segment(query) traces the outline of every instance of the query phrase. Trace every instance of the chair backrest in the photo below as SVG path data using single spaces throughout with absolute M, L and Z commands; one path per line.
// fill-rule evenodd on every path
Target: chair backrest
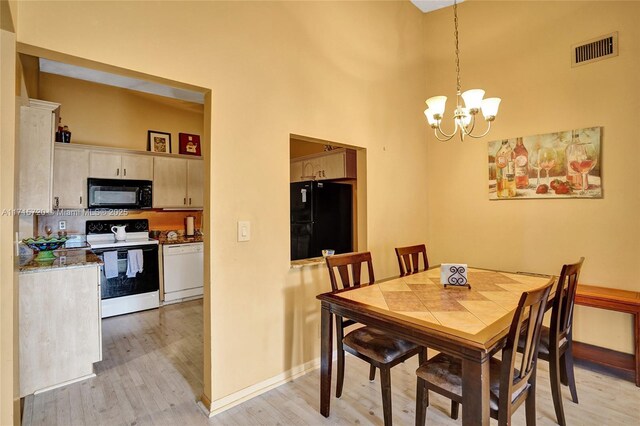
M 578 281 L 582 265 L 584 261 L 584 256 L 576 263 L 563 265 L 553 302 L 551 320 L 551 337 L 559 340 L 571 333 L 573 315 L 573 311 Z
M 424 270 L 428 269 L 429 265 L 425 245 L 423 244 L 412 246 L 395 248 L 400 272 L 400 276 L 408 275 L 414 273 L 419 272 L 419 255 L 423 258 Z
M 523 293 L 514 314 L 505 346 L 502 353 L 502 367 L 500 379 L 500 389 L 499 412 L 501 416 L 508 415 L 513 411 L 510 406 L 513 402 L 513 407 L 517 407 L 527 397 L 530 377 L 535 371 L 540 337 L 545 310 L 550 291 L 554 281 L 553 277 L 544 287 Z M 517 371 L 515 370 L 516 356 L 520 335 L 525 336 L 524 349 Z M 520 392 L 516 400 L 512 401 L 512 395 L 524 386 L 528 387 Z
M 329 270 L 330 282 L 331 280 L 332 291 L 337 291 L 339 288 L 334 269 L 338 270 L 341 282 L 343 288 L 358 287 L 362 284 L 373 284 L 375 280 L 371 256 L 371 252 L 362 252 L 360 253 L 350 253 L 330 256 L 326 257 L 326 263 Z M 362 264 L 367 262 L 368 278 L 368 282 L 361 282 L 361 275 Z M 348 270 L 351 269 L 351 278 Z

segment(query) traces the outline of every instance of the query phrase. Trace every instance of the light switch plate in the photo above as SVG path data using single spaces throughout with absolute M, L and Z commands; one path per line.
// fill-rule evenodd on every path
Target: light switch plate
M 237 229 L 238 235 L 238 242 L 249 241 L 250 239 L 251 234 L 250 229 L 250 222 L 248 221 L 238 221 Z

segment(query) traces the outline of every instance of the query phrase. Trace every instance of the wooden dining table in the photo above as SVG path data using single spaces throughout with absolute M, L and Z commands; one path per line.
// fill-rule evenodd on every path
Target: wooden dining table
M 320 413 L 327 418 L 330 414 L 333 341 L 333 316 L 338 315 L 381 330 L 423 346 L 458 357 L 462 360 L 462 392 L 463 400 L 462 425 L 489 425 L 489 402 L 490 398 L 489 359 L 504 346 L 514 311 L 523 292 L 542 287 L 556 278 L 548 275 L 514 273 L 474 268 L 468 268 L 468 281 L 471 287 L 444 287 L 440 282 L 440 266 L 425 271 L 384 281 L 370 285 L 321 294 L 317 296 L 321 303 L 321 356 Z

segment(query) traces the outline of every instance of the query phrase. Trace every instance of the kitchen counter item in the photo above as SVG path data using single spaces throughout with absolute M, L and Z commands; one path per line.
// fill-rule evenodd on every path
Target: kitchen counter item
M 189 298 L 203 295 L 204 268 L 203 261 L 203 243 L 188 243 L 186 244 L 174 244 L 163 247 L 164 293 L 164 302 L 169 303 L 178 301 Z
M 39 236 L 40 237 L 23 239 L 22 242 L 33 250 L 38 252 L 36 257 L 34 259 L 35 261 L 46 262 L 56 260 L 53 251 L 61 247 L 67 240 L 67 236 L 61 237 L 47 236 L 49 237 Z
M 195 230 L 195 217 L 193 216 L 187 216 L 185 219 L 185 236 L 190 237 L 194 236 Z
M 179 236 L 174 239 L 168 239 L 164 236 L 161 235 L 158 239 L 159 244 L 166 245 L 182 244 L 191 243 L 203 243 L 203 235 L 198 235 L 191 237 Z
M 90 250 L 76 249 L 71 250 L 58 250 L 54 252 L 54 256 L 51 260 L 44 262 L 35 260 L 35 256 L 20 256 L 18 259 L 18 268 L 20 273 L 38 272 L 42 270 L 64 268 L 75 268 L 96 265 L 101 265 L 102 261 Z

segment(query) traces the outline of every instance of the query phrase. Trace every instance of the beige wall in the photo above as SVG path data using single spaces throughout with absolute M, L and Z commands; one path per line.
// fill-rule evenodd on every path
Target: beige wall
M 178 153 L 178 133 L 203 134 L 203 106 L 196 104 L 144 93 L 46 73 L 40 73 L 37 98 L 61 104 L 62 125 L 68 125 L 72 135 L 72 143 L 76 143 L 133 149 L 147 151 L 147 131 L 154 130 L 172 134 L 172 153 Z
M 16 226 L 16 217 L 9 213 L 14 207 L 15 158 L 16 114 L 16 75 L 16 38 L 14 20 L 15 9 L 10 10 L 8 2 L 0 1 L 0 68 L 0 212 L 5 211 L 9 214 L 0 214 L 0 424 L 4 425 L 19 424 L 19 408 L 17 359 L 18 343 L 16 330 L 17 318 L 17 305 L 15 301 L 17 277 L 13 267 L 13 237 Z
M 380 279 L 397 273 L 393 246 L 424 241 L 427 236 L 425 127 L 421 117 L 424 87 L 421 13 L 409 2 L 200 2 L 186 3 L 159 2 L 151 7 L 148 2 L 89 2 L 80 7 L 74 2 L 21 2 L 19 42 L 212 89 L 211 122 L 203 134 L 211 133 L 210 170 L 210 210 L 205 214 L 206 228 L 211 230 L 206 267 L 212 288 L 204 291 L 213 316 L 204 333 L 211 336 L 211 369 L 206 361 L 205 394 L 214 401 L 319 357 L 319 305 L 314 295 L 329 289 L 324 267 L 289 271 L 289 134 L 300 134 L 367 148 L 367 208 L 368 240 Z M 243 243 L 236 242 L 236 221 L 251 220 L 252 241 Z M 417 185 L 418 191 L 397 190 Z
M 470 1 L 459 5 L 462 90 L 477 87 L 485 88 L 488 96 L 502 96 L 501 110 L 490 135 L 481 140 L 438 142 L 430 134 L 427 143 L 430 257 L 434 262 L 457 261 L 485 267 L 559 274 L 562 263 L 575 262 L 581 255 L 586 257 L 580 282 L 640 291 L 640 174 L 636 173 L 636 160 L 640 154 L 635 114 L 639 111 L 640 70 L 640 2 L 496 2 Z M 591 126 L 603 126 L 602 165 L 604 198 L 595 200 L 545 200 L 487 201 L 487 141 Z M 427 97 L 442 94 L 449 96 L 449 110 L 455 94 L 455 80 L 452 8 L 425 15 L 424 24 L 427 47 Z M 628 352 L 633 352 L 631 316 L 578 307 L 575 318 L 575 339 Z M 618 57 L 575 68 L 570 67 L 570 45 L 618 30 L 620 53 Z

